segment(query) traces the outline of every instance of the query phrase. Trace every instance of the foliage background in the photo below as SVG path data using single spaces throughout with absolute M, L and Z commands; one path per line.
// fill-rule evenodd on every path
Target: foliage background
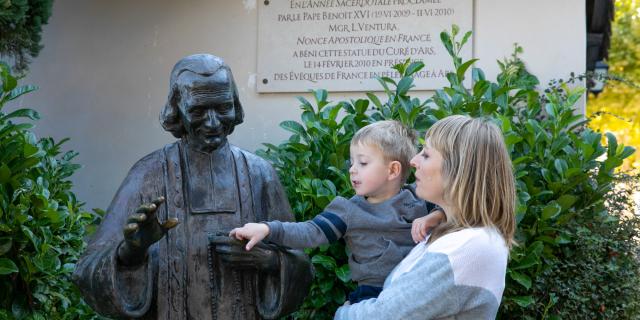
M 640 91 L 638 87 L 627 83 L 610 81 L 598 96 L 590 96 L 587 105 L 587 113 L 592 119 L 590 127 L 602 131 L 614 132 L 620 141 L 630 146 L 640 147 Z M 627 80 L 632 83 L 640 84 L 640 1 L 634 0 L 616 0 L 615 5 L 615 19 L 612 25 L 612 34 L 608 62 L 610 68 L 609 73 Z M 640 167 L 640 157 L 637 153 L 626 159 L 621 169 L 625 170 L 633 169 L 637 171 Z
M 37 89 L 32 86 L 20 86 L 17 78 L 12 75 L 7 64 L 0 62 L 0 302 L 0 319 L 90 319 L 95 317 L 94 313 L 82 300 L 78 291 L 71 281 L 71 274 L 79 257 L 85 246 L 84 238 L 100 216 L 84 211 L 82 205 L 71 191 L 72 185 L 68 178 L 80 167 L 71 160 L 78 154 L 72 151 L 62 153 L 61 148 L 66 139 L 58 142 L 49 137 L 38 139 L 31 130 L 33 121 L 40 118 L 34 109 L 19 108 L 9 112 L 4 108 L 22 96 Z
M 538 90 L 539 80 L 527 71 L 525 64 L 519 57 L 523 49 L 516 46 L 512 56 L 498 62 L 501 71 L 494 82 L 486 79 L 482 70 L 471 67 L 476 60 L 462 61 L 458 54 L 471 33 L 460 34 L 456 26 L 449 32 L 441 33 L 441 40 L 451 56 L 456 71 L 447 75 L 449 84 L 424 101 L 409 96 L 409 90 L 413 85 L 412 75 L 424 66 L 421 62 L 407 62 L 394 67 L 403 77 L 398 81 L 387 78 L 378 79 L 384 93 L 381 99 L 371 93 L 364 99 L 330 103 L 326 90 L 313 91 L 313 102 L 300 98 L 302 112 L 301 122 L 285 121 L 280 126 L 292 134 L 288 140 L 278 145 L 268 144 L 259 154 L 271 161 L 279 174 L 298 220 L 309 220 L 336 196 L 351 196 L 347 170 L 349 140 L 357 129 L 369 123 L 383 119 L 396 119 L 422 132 L 437 120 L 453 114 L 492 118 L 502 129 L 513 161 L 518 193 L 516 245 L 511 252 L 504 296 L 498 317 L 502 319 L 637 319 L 640 315 L 640 265 L 637 259 L 639 218 L 626 212 L 632 204 L 629 197 L 638 177 L 619 177 L 614 172 L 635 150 L 618 143 L 614 134 L 603 135 L 588 128 L 584 117 L 573 114 L 575 104 L 583 97 L 584 89 L 560 80 L 543 90 Z M 307 299 L 295 318 L 302 319 L 331 319 L 336 308 L 345 301 L 345 295 L 352 287 L 346 262 L 344 244 L 338 243 L 331 246 L 308 250 L 318 274 Z M 474 85 L 469 91 L 461 83 L 470 74 Z
M 11 58 L 14 63 L 14 70 L 25 72 L 31 59 L 37 56 L 42 48 L 41 41 L 42 26 L 47 23 L 52 11 L 53 0 L 0 0 L 0 57 Z

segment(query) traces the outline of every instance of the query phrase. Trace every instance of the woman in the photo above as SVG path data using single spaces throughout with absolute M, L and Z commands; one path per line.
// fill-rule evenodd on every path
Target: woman
M 452 317 L 458 319 L 491 319 L 495 318 L 503 294 L 509 249 L 513 243 L 513 236 L 515 228 L 515 186 L 511 162 L 500 129 L 486 119 L 475 119 L 465 116 L 450 116 L 435 123 L 426 133 L 424 149 L 412 159 L 411 163 L 416 169 L 416 192 L 419 197 L 439 205 L 444 209 L 447 221 L 436 227 L 426 241 L 420 242 L 386 279 L 384 289 L 378 298 L 351 305 L 342 306 L 336 311 L 335 319 L 436 319 Z

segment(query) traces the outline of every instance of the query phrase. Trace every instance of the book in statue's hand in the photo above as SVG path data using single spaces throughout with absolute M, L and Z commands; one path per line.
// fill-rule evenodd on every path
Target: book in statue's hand
M 239 240 L 228 235 L 228 233 L 220 232 L 209 234 L 209 258 L 217 257 L 222 264 L 236 268 L 243 269 L 257 269 L 261 271 L 268 271 L 275 270 L 279 264 L 278 252 L 284 249 L 274 244 L 269 244 L 262 242 L 258 242 L 249 252 L 245 248 L 248 240 Z

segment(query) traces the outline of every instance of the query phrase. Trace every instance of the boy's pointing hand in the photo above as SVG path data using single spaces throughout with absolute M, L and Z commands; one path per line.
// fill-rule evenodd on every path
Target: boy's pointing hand
M 247 251 L 251 250 L 258 242 L 262 240 L 268 235 L 270 231 L 268 225 L 263 223 L 246 223 L 243 227 L 234 229 L 230 231 L 229 236 L 235 238 L 239 240 L 249 240 L 245 247 Z

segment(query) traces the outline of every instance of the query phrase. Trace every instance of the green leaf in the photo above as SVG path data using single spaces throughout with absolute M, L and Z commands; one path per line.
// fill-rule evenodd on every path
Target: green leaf
M 462 81 L 467 70 L 472 64 L 479 60 L 480 59 L 471 59 L 463 64 L 458 68 L 456 73 L 459 80 Z
M 323 89 L 319 89 L 321 90 L 317 90 L 314 92 L 314 96 L 316 100 L 318 103 L 322 102 L 326 102 L 328 95 L 327 91 Z
M 36 86 L 30 85 L 24 85 L 26 86 L 21 86 L 10 91 L 6 97 L 6 101 L 10 101 L 14 100 L 23 95 L 34 91 L 38 89 Z
M 562 209 L 555 201 L 552 201 L 551 203 L 544 207 L 542 211 L 542 215 L 541 216 L 542 220 L 547 220 L 552 219 L 558 216 L 560 213 Z
M 530 296 L 522 296 L 510 297 L 510 299 L 520 306 L 524 308 L 528 307 L 530 305 L 535 302 L 535 300 L 532 296 L 528 295 Z
M 568 166 L 565 160 L 563 159 L 559 159 L 559 158 L 554 160 L 554 166 L 556 170 L 561 176 L 565 176 L 565 172 L 568 170 Z
M 289 121 L 284 121 L 280 123 L 280 127 L 295 134 L 303 135 L 307 134 L 303 126 L 297 122 L 288 120 Z
M 478 100 L 490 90 L 490 83 L 487 81 L 477 81 L 473 88 L 473 94 Z M 487 114 L 491 114 L 499 108 L 499 105 L 491 101 L 483 101 L 481 102 L 483 113 Z
M 460 46 L 464 46 L 468 40 L 471 36 L 473 32 L 471 31 L 467 31 L 463 37 L 463 38 L 460 43 Z
M 366 93 L 367 96 L 375 106 L 379 109 L 382 107 L 382 103 L 380 101 L 377 96 L 372 93 Z
M 321 265 L 326 269 L 331 270 L 335 270 L 336 266 L 336 263 L 334 258 L 329 256 L 321 255 L 320 256 L 319 254 L 312 257 L 312 263 Z
M 401 96 L 404 96 L 412 86 L 413 80 L 411 77 L 403 77 L 398 84 L 397 89 L 397 94 Z
M 458 25 L 454 24 L 452 26 L 452 37 L 454 37 L 455 39 L 455 36 L 459 33 L 459 29 L 460 30 Z
M 553 117 L 553 118 L 557 117 L 557 115 L 556 108 L 550 103 L 549 103 L 545 105 L 545 110 L 549 116 Z
M 442 42 L 445 48 L 451 57 L 455 56 L 455 54 L 453 50 L 453 44 L 449 35 L 446 31 L 444 31 L 440 33 L 441 42 Z
M 405 76 L 410 76 L 422 69 L 425 66 L 423 62 L 421 61 L 415 61 L 410 64 L 405 72 Z
M 564 194 L 559 198 L 557 200 L 563 210 L 566 210 L 572 206 L 578 199 L 578 197 L 573 195 L 568 194 Z
M 2 120 L 6 120 L 14 118 L 24 118 L 24 117 L 28 118 L 32 120 L 36 120 L 40 119 L 40 116 L 38 112 L 34 110 L 24 108 L 26 109 L 19 109 L 12 112 L 3 117 L 2 116 Z
M 620 154 L 620 159 L 624 159 L 632 155 L 636 150 L 635 148 L 629 146 L 625 146 Z
M 9 237 L 4 237 L 0 239 L 0 255 L 3 255 L 7 253 L 12 248 L 13 242 L 11 238 Z
M 10 274 L 16 272 L 20 271 L 19 270 L 17 266 L 12 260 L 5 258 L 0 258 L 0 275 L 5 275 Z
M 351 280 L 351 273 L 348 264 L 345 264 L 338 268 L 337 268 L 335 272 L 337 277 L 343 282 L 345 283 L 349 283 Z
M 523 139 L 520 135 L 515 132 L 511 131 L 512 132 L 508 132 L 505 136 L 505 143 L 508 145 L 513 145 L 523 140 Z
M 530 277 L 524 274 L 516 272 L 516 271 L 511 270 L 510 269 L 509 274 L 510 277 L 521 285 L 528 290 L 531 288 L 532 281 Z
M 475 82 L 487 79 L 486 78 L 484 73 L 481 69 L 477 68 L 472 68 L 472 78 L 474 82 Z
M 3 90 L 4 92 L 8 92 L 14 89 L 17 85 L 17 83 L 18 83 L 16 78 L 9 74 L 3 74 Z
M 2 164 L 4 165 L 0 166 L 0 183 L 8 183 L 11 179 L 11 173 L 12 175 L 10 168 L 6 165 L 8 164 Z
M 608 142 L 607 146 L 608 152 L 607 154 L 609 158 L 614 157 L 615 157 L 615 155 L 617 147 L 617 141 L 616 137 L 612 133 L 608 132 L 604 135 L 606 135 Z

